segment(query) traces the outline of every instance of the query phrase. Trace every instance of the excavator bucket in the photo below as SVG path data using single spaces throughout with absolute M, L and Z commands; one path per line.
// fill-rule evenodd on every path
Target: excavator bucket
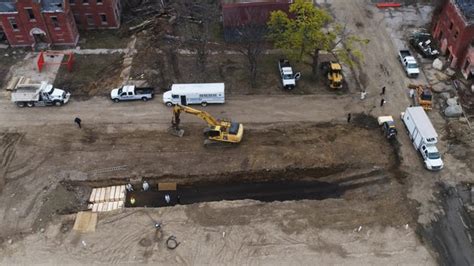
M 179 128 L 177 128 L 173 126 L 172 126 L 168 128 L 168 133 L 175 136 L 179 137 L 183 137 L 184 133 L 184 130 Z

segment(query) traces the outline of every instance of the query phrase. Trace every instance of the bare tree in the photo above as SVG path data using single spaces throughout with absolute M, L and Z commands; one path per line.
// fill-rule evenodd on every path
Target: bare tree
M 247 16 L 252 19 L 247 23 L 242 23 L 235 28 L 236 34 L 236 42 L 239 48 L 238 49 L 240 53 L 247 57 L 250 77 L 250 84 L 252 88 L 257 88 L 257 81 L 258 65 L 260 57 L 265 50 L 265 40 L 267 32 L 267 29 L 266 25 L 261 25 L 256 21 L 261 21 L 258 16 L 262 16 L 262 13 L 258 13 L 255 9 L 245 9 Z
M 186 42 L 192 45 L 196 53 L 196 66 L 205 71 L 206 69 L 208 56 L 209 54 L 209 50 L 208 46 L 211 33 L 211 27 L 214 22 L 216 22 L 219 15 L 218 5 L 217 0 L 180 0 L 175 2 L 176 9 L 178 10 L 179 16 L 179 21 L 183 23 L 189 34 L 186 39 Z

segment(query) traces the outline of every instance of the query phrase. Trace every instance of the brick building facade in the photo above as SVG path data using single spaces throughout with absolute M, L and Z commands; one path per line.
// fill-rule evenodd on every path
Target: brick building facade
M 4 32 L 9 43 L 12 47 L 25 46 L 32 46 L 38 44 L 69 45 L 76 45 L 79 38 L 78 28 L 85 29 L 119 28 L 120 24 L 120 17 L 121 9 L 119 0 L 0 0 L 0 30 Z
M 470 0 L 447 0 L 441 9 L 440 13 L 434 16 L 434 20 L 433 36 L 439 42 L 441 51 L 448 59 L 452 68 L 460 70 L 467 79 L 470 76 L 474 73 L 474 48 L 472 48 L 474 44 L 474 6 Z
M 293 2 L 293 0 L 221 0 L 223 26 L 224 30 L 224 36 L 227 42 L 235 39 L 236 31 L 237 28 L 250 24 L 250 23 L 258 25 L 265 26 L 269 18 L 272 11 L 280 10 L 289 13 L 289 7 Z

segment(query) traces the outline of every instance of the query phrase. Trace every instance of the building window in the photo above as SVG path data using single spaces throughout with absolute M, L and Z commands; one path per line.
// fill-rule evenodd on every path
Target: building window
M 94 20 L 91 14 L 86 14 L 87 23 L 90 27 L 91 26 L 95 25 Z
M 79 14 L 74 14 L 74 19 L 77 25 L 81 25 L 81 18 Z
M 27 10 L 28 17 L 30 21 L 34 21 L 35 19 L 35 18 L 32 8 L 25 8 L 26 12 Z
M 11 26 L 14 31 L 18 31 L 19 29 L 17 24 L 15 18 L 8 18 L 8 20 Z
M 454 34 L 454 39 L 457 39 L 458 35 L 458 34 L 459 33 L 457 29 Z
M 75 0 L 69 0 L 69 4 L 74 5 L 75 5 Z
M 59 22 L 57 17 L 56 16 L 52 16 L 51 19 L 53 25 L 55 29 L 60 28 Z
M 107 22 L 107 18 L 106 14 L 99 14 L 101 20 L 101 24 L 104 25 L 108 24 Z
M 89 0 L 82 0 L 83 5 L 89 5 Z
M 103 4 L 103 0 L 96 0 L 97 5 L 102 5 Z
M 452 30 L 453 26 L 453 22 L 451 21 L 449 26 L 449 30 Z

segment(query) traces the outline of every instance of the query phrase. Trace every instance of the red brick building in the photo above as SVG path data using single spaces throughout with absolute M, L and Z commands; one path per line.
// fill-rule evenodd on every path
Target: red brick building
M 293 3 L 293 0 L 221 0 L 223 26 L 225 39 L 229 41 L 233 39 L 234 31 L 235 28 L 244 26 L 253 23 L 259 25 L 265 26 L 269 18 L 272 11 L 280 10 L 288 13 L 290 4 Z
M 448 59 L 450 63 L 450 67 L 461 70 L 466 79 L 474 73 L 474 16 L 474 4 L 472 0 L 447 0 L 438 15 L 434 17 L 435 21 L 434 20 L 433 37 L 439 41 L 441 51 Z
M 4 32 L 9 43 L 12 47 L 25 46 L 31 46 L 41 44 L 66 45 L 76 45 L 79 38 L 78 28 L 86 29 L 117 28 L 120 26 L 120 13 L 121 9 L 119 0 L 0 0 L 0 31 Z

